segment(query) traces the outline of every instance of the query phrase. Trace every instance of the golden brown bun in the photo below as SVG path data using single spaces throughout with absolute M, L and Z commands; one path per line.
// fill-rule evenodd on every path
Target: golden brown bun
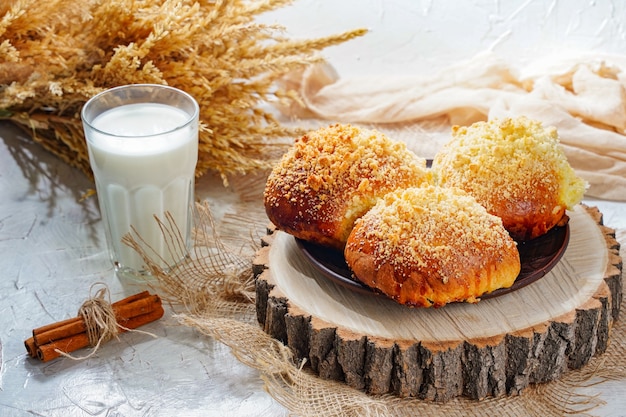
M 431 181 L 431 176 L 425 161 L 406 149 L 405 144 L 391 140 L 381 133 L 348 125 L 335 124 L 312 132 L 298 139 L 269 175 L 264 194 L 264 202 L 267 215 L 277 228 L 302 239 L 342 250 L 355 221 L 375 204 L 380 197 L 395 189 L 421 185 Z
M 559 146 L 558 136 L 555 128 L 543 128 L 540 122 L 521 117 L 516 119 L 493 120 L 489 122 L 478 122 L 468 127 L 454 126 L 452 130 L 453 139 L 434 157 L 433 170 L 438 185 L 461 188 L 471 194 L 491 213 L 501 218 L 505 227 L 516 240 L 529 240 L 544 234 L 561 221 L 565 214 L 566 209 L 570 209 L 582 200 L 587 183 L 576 175 Z
M 346 261 L 358 280 L 403 304 L 418 307 L 442 306 L 456 301 L 476 302 L 481 295 L 494 290 L 511 286 L 520 273 L 520 259 L 516 244 L 503 227 L 500 219 L 490 214 L 469 195 L 458 189 L 429 186 L 396 191 L 387 195 L 374 207 L 357 221 L 348 239 L 344 252 Z

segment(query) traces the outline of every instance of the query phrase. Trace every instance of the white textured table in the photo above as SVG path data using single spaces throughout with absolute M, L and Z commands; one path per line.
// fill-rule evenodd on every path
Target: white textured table
M 69 167 L 34 143 L 11 125 L 0 121 L 0 272 L 0 337 L 2 366 L 0 372 L 0 416 L 20 417 L 34 415 L 67 417 L 91 415 L 150 416 L 170 416 L 176 411 L 186 416 L 286 416 L 286 411 L 262 390 L 262 383 L 257 373 L 238 362 L 230 353 L 229 348 L 199 334 L 192 329 L 178 325 L 166 314 L 164 319 L 141 328 L 157 335 L 157 340 L 147 335 L 129 333 L 104 345 L 95 357 L 81 362 L 62 359 L 44 363 L 28 358 L 23 343 L 33 328 L 75 316 L 79 305 L 88 297 L 91 284 L 100 280 L 108 285 L 113 301 L 139 291 L 136 283 L 122 281 L 116 277 L 107 254 L 96 198 L 80 199 L 93 185 L 82 173 Z M 86 351 L 78 352 L 81 357 Z

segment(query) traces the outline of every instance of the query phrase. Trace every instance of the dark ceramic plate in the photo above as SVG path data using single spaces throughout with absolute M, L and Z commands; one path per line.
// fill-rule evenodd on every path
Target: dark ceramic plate
M 546 234 L 530 241 L 517 243 L 521 262 L 521 271 L 513 285 L 508 288 L 499 289 L 479 297 L 483 300 L 500 296 L 517 290 L 537 281 L 545 276 L 560 260 L 569 242 L 569 224 L 561 227 L 555 227 Z M 369 295 L 378 295 L 379 293 L 356 280 L 349 269 L 341 252 L 298 239 L 296 239 L 297 246 L 314 268 L 320 272 L 325 277 L 350 290 Z

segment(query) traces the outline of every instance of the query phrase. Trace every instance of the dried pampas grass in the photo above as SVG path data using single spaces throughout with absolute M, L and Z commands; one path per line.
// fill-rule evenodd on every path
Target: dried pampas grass
M 318 51 L 362 35 L 365 30 L 356 30 L 324 38 L 308 40 L 291 40 L 284 36 L 282 27 L 257 23 L 255 19 L 259 14 L 288 5 L 291 0 L 85 0 L 79 5 L 71 0 L 3 0 L 0 4 L 0 118 L 10 120 L 27 129 L 33 138 L 65 161 L 91 175 L 80 117 L 80 108 L 92 96 L 108 88 L 131 83 L 167 84 L 190 93 L 198 100 L 201 110 L 201 127 L 197 175 L 214 169 L 223 175 L 269 166 L 269 158 L 283 151 L 282 139 L 299 133 L 280 124 L 264 103 L 296 100 L 296 93 L 275 88 L 275 81 L 288 72 L 322 60 Z

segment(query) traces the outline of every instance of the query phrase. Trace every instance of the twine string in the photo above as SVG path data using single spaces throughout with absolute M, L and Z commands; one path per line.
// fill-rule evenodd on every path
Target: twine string
M 100 343 L 105 342 L 117 336 L 118 332 L 118 327 L 114 311 L 110 301 L 104 298 L 108 293 L 108 288 L 105 286 L 97 291 L 95 296 L 90 298 L 83 303 L 79 309 L 78 314 L 83 320 L 86 326 L 86 330 L 89 342 L 89 346 L 93 347 L 97 347 Z

